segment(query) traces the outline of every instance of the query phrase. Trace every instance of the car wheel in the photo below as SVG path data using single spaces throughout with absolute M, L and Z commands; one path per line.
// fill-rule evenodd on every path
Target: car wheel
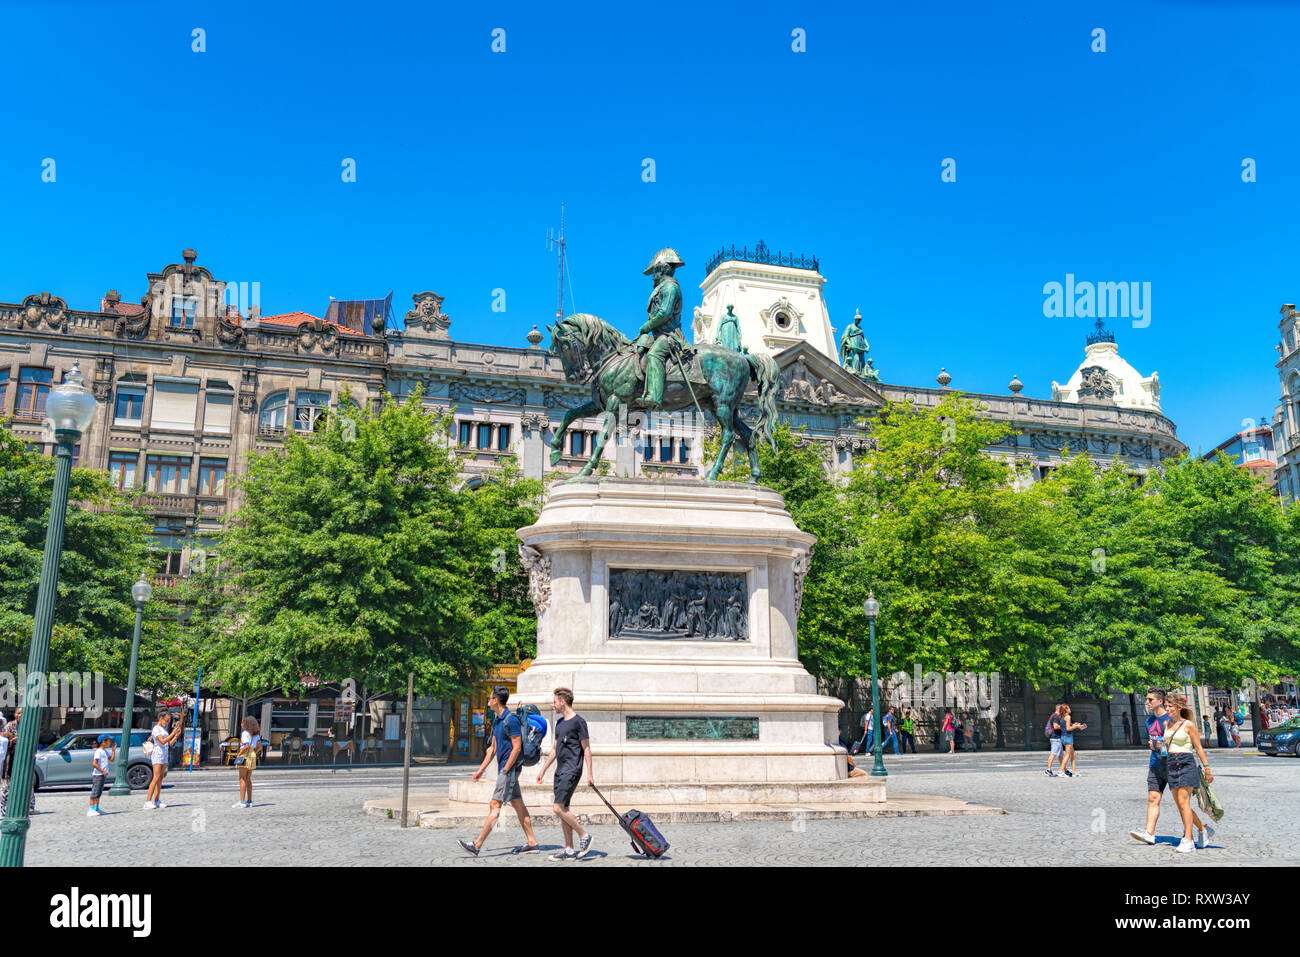
M 1300 740 L 1297 740 L 1293 747 L 1293 752 L 1297 758 L 1300 758 Z
M 150 782 L 152 775 L 150 765 L 141 763 L 129 766 L 127 776 L 128 786 L 133 790 L 137 790 L 146 788 Z

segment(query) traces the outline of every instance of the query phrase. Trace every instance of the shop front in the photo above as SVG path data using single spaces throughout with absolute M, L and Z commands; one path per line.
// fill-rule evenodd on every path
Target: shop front
M 453 701 L 450 734 L 452 762 L 479 764 L 486 753 L 494 718 L 486 703 L 493 687 L 501 684 L 513 695 L 516 690 L 518 676 L 532 661 L 526 660 L 519 664 L 497 665 L 486 679 L 475 686 L 469 696 Z

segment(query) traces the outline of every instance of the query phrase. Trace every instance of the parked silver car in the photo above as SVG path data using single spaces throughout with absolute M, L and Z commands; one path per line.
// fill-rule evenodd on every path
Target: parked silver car
M 90 786 L 93 755 L 100 735 L 110 732 L 116 741 L 120 741 L 120 732 L 102 728 L 69 733 L 35 755 L 36 788 Z M 127 782 L 132 789 L 144 789 L 151 779 L 150 762 L 142 747 L 150 732 L 144 730 L 132 730 L 127 767 Z M 117 763 L 109 761 L 109 785 L 114 780 Z

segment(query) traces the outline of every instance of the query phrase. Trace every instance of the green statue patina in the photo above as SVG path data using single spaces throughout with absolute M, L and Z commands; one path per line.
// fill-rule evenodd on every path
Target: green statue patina
M 682 297 L 680 287 L 672 273 L 684 263 L 672 247 L 665 247 L 656 254 L 642 274 L 653 276 L 654 288 L 647 305 L 648 318 L 640 329 L 636 345 L 638 350 L 644 352 L 646 360 L 645 393 L 640 399 L 646 409 L 660 409 L 664 390 L 666 361 L 670 354 L 680 357 L 687 345 L 681 330 Z
M 856 311 L 852 321 L 842 334 L 839 345 L 840 358 L 843 369 L 861 377 L 866 367 L 865 360 L 869 347 L 861 326 L 861 313 Z
M 737 317 L 734 314 L 732 305 L 727 305 L 726 313 L 722 318 L 715 341 L 720 345 L 741 352 L 747 351 L 743 345 Z
M 566 412 L 550 443 L 552 466 L 559 464 L 565 431 L 579 418 L 604 413 L 604 419 L 589 459 L 575 478 L 590 475 L 600 460 L 606 443 L 624 413 L 649 410 L 678 411 L 693 407 L 702 414 L 707 408 L 719 422 L 721 440 L 718 455 L 705 477 L 715 481 L 734 442 L 747 452 L 752 479 L 760 478 L 757 442 L 772 442 L 777 417 L 776 398 L 780 390 L 780 371 L 770 356 L 745 353 L 717 344 L 687 345 L 680 328 L 681 291 L 672 273 L 684 264 L 673 249 L 665 248 L 656 255 L 644 272 L 654 276 L 655 288 L 647 307 L 648 318 L 633 341 L 600 318 L 587 314 L 574 314 L 549 327 L 552 337 L 551 351 L 560 357 L 567 380 L 591 385 L 590 400 Z M 738 415 L 751 380 L 758 384 L 759 415 L 752 429 Z

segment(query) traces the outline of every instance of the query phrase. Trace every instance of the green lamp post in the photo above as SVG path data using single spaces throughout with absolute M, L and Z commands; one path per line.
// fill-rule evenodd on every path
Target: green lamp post
M 127 778 L 129 751 L 129 741 L 133 718 L 138 656 L 144 608 L 152 595 L 152 589 L 143 572 L 139 580 L 132 587 L 131 592 L 136 608 L 136 614 L 130 660 L 128 681 L 124 706 L 123 725 L 117 755 L 114 784 L 109 792 L 111 796 L 130 796 L 130 789 Z
M 880 603 L 875 599 L 873 590 L 869 590 L 869 598 L 863 603 L 863 609 L 869 621 L 872 683 L 872 706 L 875 719 L 874 736 L 874 761 L 871 776 L 884 777 L 888 775 L 883 763 L 883 754 L 881 738 L 882 728 L 882 717 L 880 712 L 875 635 L 875 622 L 880 610 Z
M 23 713 L 15 743 L 9 797 L 5 816 L 0 827 L 0 866 L 17 867 L 23 864 L 26 835 L 30 825 L 28 814 L 34 781 L 34 758 L 43 709 L 45 674 L 48 664 L 59 565 L 62 549 L 73 449 L 93 420 L 96 408 L 95 399 L 85 387 L 77 362 L 61 384 L 48 395 L 45 412 L 55 439 L 55 476 L 35 612 L 22 707 Z

